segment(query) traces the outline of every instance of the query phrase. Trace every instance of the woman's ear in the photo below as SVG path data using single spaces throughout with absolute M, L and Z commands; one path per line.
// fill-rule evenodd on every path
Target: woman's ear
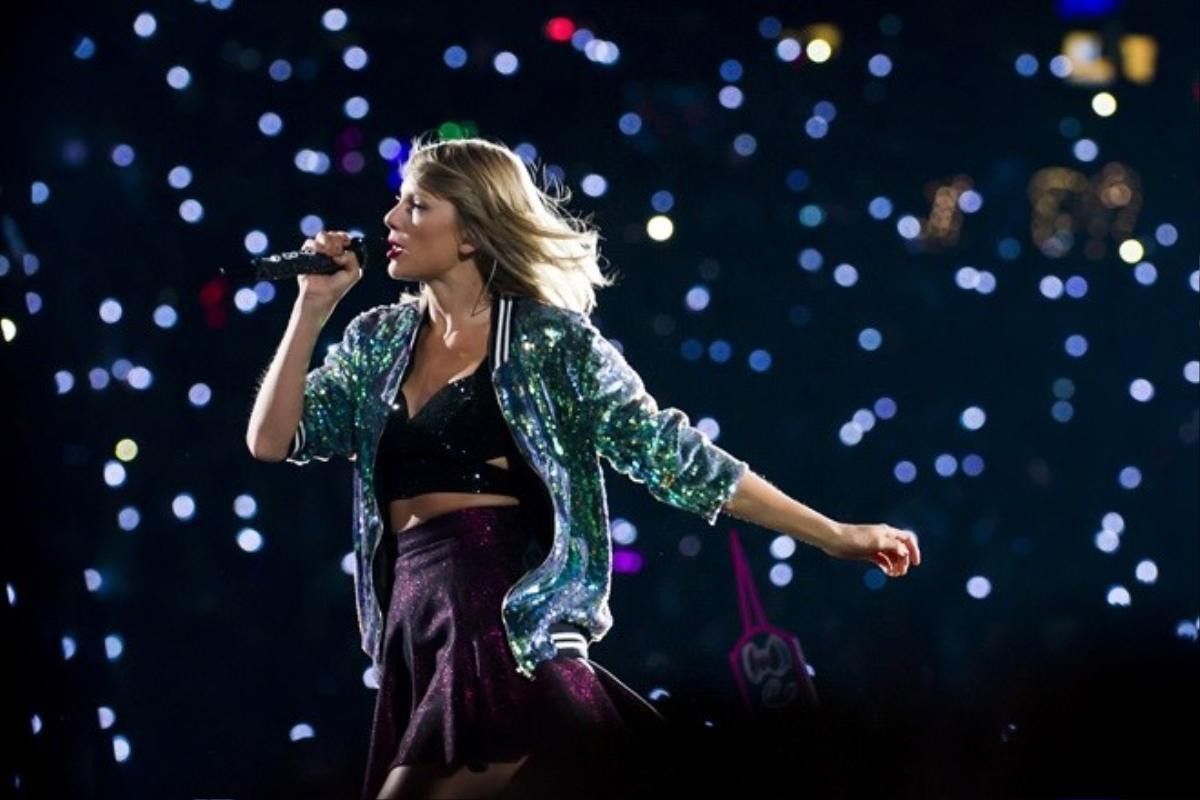
M 468 258 L 477 253 L 478 247 L 472 236 L 468 233 L 460 233 L 458 239 L 459 239 L 458 252 L 463 259 Z

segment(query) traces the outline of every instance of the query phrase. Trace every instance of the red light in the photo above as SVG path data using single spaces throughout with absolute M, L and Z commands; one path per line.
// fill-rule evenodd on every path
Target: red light
M 229 292 L 229 281 L 225 278 L 218 277 L 210 280 L 203 284 L 199 293 L 199 299 L 201 304 L 208 308 L 216 307 L 220 305 L 225 297 Z
M 549 20 L 545 26 L 545 32 L 548 38 L 554 41 L 562 42 L 569 41 L 576 28 L 575 24 L 570 19 L 563 17 L 556 17 Z

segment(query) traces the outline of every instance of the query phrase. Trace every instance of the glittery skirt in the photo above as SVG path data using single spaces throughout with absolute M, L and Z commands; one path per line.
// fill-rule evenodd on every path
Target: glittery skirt
M 665 719 L 651 704 L 587 656 L 587 639 L 577 627 L 558 623 L 550 630 L 558 648 L 557 657 L 537 663 L 532 682 L 520 674 L 507 642 L 501 615 L 502 597 L 526 572 L 525 556 L 531 533 L 519 505 L 468 507 L 434 517 L 393 537 L 394 577 L 383 639 L 383 665 L 371 732 L 363 798 L 375 798 L 393 767 L 409 764 L 478 765 L 488 762 L 513 762 L 530 755 L 513 781 L 531 791 L 556 784 L 576 794 L 581 780 L 597 791 L 586 796 L 605 796 L 603 777 L 622 790 L 650 785 L 656 773 L 647 753 L 665 729 Z

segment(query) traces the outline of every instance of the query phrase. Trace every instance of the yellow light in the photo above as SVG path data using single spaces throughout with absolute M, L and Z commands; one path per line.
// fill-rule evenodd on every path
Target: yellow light
M 1158 47 L 1157 42 L 1152 36 L 1139 34 L 1126 34 L 1121 37 L 1119 44 L 1122 60 L 1122 71 L 1126 79 L 1134 83 L 1141 84 L 1148 84 L 1154 79 Z
M 822 63 L 826 61 L 831 57 L 832 49 L 829 43 L 821 39 L 815 39 L 808 43 L 806 49 L 806 54 L 810 61 L 817 63 Z
M 832 23 L 821 22 L 807 25 L 800 29 L 798 39 L 803 42 L 810 43 L 819 41 L 829 47 L 831 51 L 839 49 L 842 41 L 842 34 L 840 28 Z
M 646 230 L 649 237 L 656 241 L 665 241 L 670 238 L 673 234 L 674 225 L 671 219 L 664 215 L 657 215 L 647 220 Z
M 3 336 L 5 342 L 10 342 L 16 337 L 16 327 L 14 322 L 7 318 L 0 318 L 0 332 Z
M 120 460 L 126 462 L 132 461 L 138 455 L 138 447 L 133 440 L 127 438 L 119 441 L 114 448 L 115 455 Z
M 1119 247 L 1119 254 L 1123 261 L 1127 263 L 1132 264 L 1139 262 L 1142 258 L 1144 254 L 1144 248 L 1138 240 L 1134 239 L 1129 239 L 1122 242 Z
M 1092 108 L 1095 113 L 1102 117 L 1107 117 L 1111 116 L 1116 112 L 1117 104 L 1115 97 L 1110 92 L 1098 92 L 1092 99 Z

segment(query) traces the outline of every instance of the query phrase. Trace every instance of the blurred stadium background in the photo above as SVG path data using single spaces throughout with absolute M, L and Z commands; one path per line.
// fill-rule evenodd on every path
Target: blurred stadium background
M 823 705 L 788 734 L 711 741 L 711 753 L 755 791 L 914 797 L 1179 795 L 1195 789 L 1198 587 L 1197 114 L 1200 91 L 1195 3 L 1070 0 L 1016 3 L 614 4 L 347 4 L 120 1 L 9 7 L 3 61 L 4 167 L 0 179 L 0 346 L 9 426 L 0 608 L 8 670 L 0 783 L 10 797 L 351 797 L 359 790 L 374 697 L 356 628 L 351 574 L 349 462 L 294 467 L 253 461 L 243 441 L 255 387 L 283 332 L 296 282 L 236 284 L 217 271 L 253 255 L 294 249 L 322 227 L 381 234 L 412 135 L 481 136 L 508 144 L 601 228 L 603 254 L 621 276 L 593 315 L 656 395 L 793 497 L 843 522 L 884 522 L 918 532 L 925 563 L 898 581 L 724 516 L 716 527 L 662 504 L 606 467 L 615 554 L 612 631 L 591 655 L 669 715 L 713 732 L 737 728 L 738 697 L 726 655 L 742 633 L 728 535 L 740 537 L 768 618 L 800 640 Z M 314 366 L 357 311 L 394 300 L 401 286 L 373 268 L 340 305 L 314 355 Z

